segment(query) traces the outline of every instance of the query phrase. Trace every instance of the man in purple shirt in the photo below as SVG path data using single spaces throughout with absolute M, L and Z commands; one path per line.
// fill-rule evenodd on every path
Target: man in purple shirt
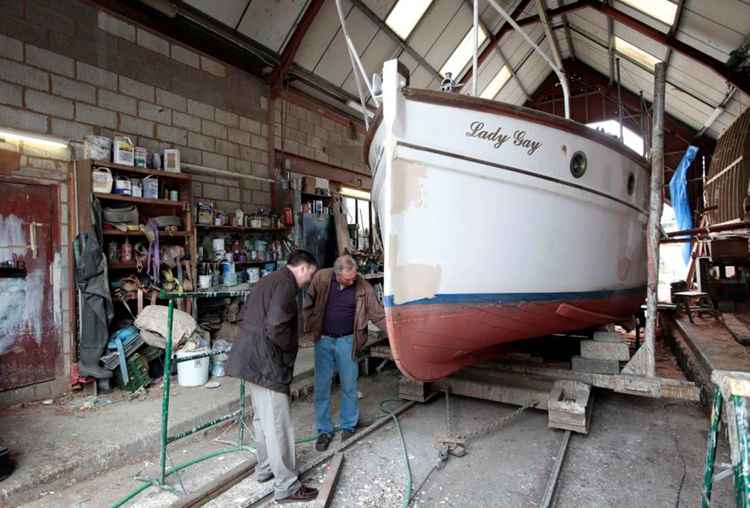
M 307 291 L 303 309 L 305 320 L 305 333 L 315 341 L 315 368 L 314 391 L 315 416 L 318 435 L 315 448 L 319 451 L 326 451 L 333 437 L 334 429 L 330 416 L 331 396 L 331 385 L 334 373 L 338 369 L 341 388 L 341 402 L 339 424 L 342 430 L 342 441 L 354 434 L 359 420 L 357 383 L 358 373 L 357 351 L 367 342 L 367 325 L 370 320 L 385 331 L 385 315 L 382 305 L 378 300 L 371 285 L 358 274 L 356 262 L 349 256 L 341 256 L 335 261 L 333 269 L 324 269 L 317 272 Z

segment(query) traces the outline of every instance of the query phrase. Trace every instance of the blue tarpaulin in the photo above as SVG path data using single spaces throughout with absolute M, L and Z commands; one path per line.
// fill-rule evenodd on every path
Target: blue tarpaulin
M 671 201 L 675 214 L 678 230 L 683 230 L 692 229 L 693 225 L 691 212 L 687 192 L 687 173 L 698 151 L 698 146 L 689 146 L 672 177 L 669 183 Z M 683 258 L 686 265 L 690 263 L 691 247 L 691 242 L 686 242 L 683 246 Z

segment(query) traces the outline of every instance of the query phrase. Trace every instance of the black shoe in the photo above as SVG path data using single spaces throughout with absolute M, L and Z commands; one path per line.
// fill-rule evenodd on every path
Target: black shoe
M 276 500 L 276 503 L 281 504 L 293 503 L 298 502 L 308 502 L 313 500 L 317 498 L 318 494 L 318 489 L 313 488 L 302 485 L 296 492 L 285 498 L 279 499 Z
M 324 433 L 320 433 L 317 438 L 315 445 L 316 451 L 323 452 L 327 450 L 333 438 L 333 434 Z
M 265 483 L 273 479 L 274 477 L 273 473 L 269 473 L 271 474 L 263 475 L 256 475 L 256 478 L 255 478 L 258 483 Z
M 346 429 L 342 430 L 342 434 L 341 438 L 342 442 L 344 442 L 353 436 L 356 432 L 356 428 L 352 429 Z

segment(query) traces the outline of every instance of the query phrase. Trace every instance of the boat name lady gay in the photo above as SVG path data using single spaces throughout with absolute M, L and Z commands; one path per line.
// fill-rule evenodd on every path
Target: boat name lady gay
M 501 133 L 502 127 L 497 127 L 494 131 L 486 130 L 484 122 L 479 121 L 475 121 L 470 124 L 469 129 L 465 134 L 469 137 L 473 137 L 489 141 L 493 143 L 494 148 L 498 149 L 504 144 L 509 141 L 514 145 L 524 148 L 529 156 L 533 155 L 542 145 L 542 141 L 536 141 L 527 137 L 526 131 L 522 130 L 516 130 L 512 135 Z

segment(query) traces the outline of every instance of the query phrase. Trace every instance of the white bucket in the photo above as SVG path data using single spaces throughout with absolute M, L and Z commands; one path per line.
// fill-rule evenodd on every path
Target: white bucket
M 209 370 L 209 365 L 210 361 L 208 357 L 205 357 L 187 361 L 177 363 L 178 384 L 181 386 L 191 387 L 204 385 L 208 380 Z M 195 354 L 207 352 L 206 348 L 192 351 L 182 351 L 176 352 L 176 357 L 181 358 L 188 357 Z

